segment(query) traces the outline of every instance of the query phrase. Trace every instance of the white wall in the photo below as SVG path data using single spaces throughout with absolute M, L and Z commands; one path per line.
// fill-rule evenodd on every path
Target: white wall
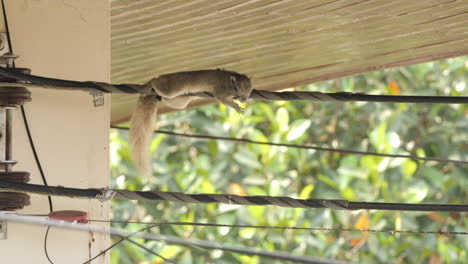
M 33 74 L 77 80 L 109 81 L 110 71 L 110 35 L 109 4 L 107 0 L 5 0 L 14 50 L 21 57 L 17 61 L 17 67 L 31 67 Z M 92 97 L 85 92 L 38 89 L 30 89 L 33 101 L 25 105 L 36 147 L 47 178 L 50 185 L 59 185 L 83 188 L 92 187 L 104 187 L 109 185 L 108 165 L 109 99 L 106 95 L 106 106 L 95 108 L 92 103 Z M 108 236 L 75 231 L 52 229 L 48 241 L 49 255 L 55 263 L 81 263 L 106 248 L 109 242 Z M 45 227 L 14 224 L 10 223 L 8 227 L 8 240 L 0 240 L 0 263 L 48 263 L 45 257 L 43 246 Z M 14 170 L 30 171 L 32 183 L 42 184 L 26 135 L 19 111 L 14 112 L 14 125 L 13 158 L 19 161 Z M 81 210 L 89 213 L 91 219 L 109 219 L 109 204 L 82 199 L 54 198 L 54 210 Z M 32 195 L 31 205 L 18 213 L 32 213 L 37 214 L 48 213 L 48 205 L 46 196 Z M 92 263 L 108 263 L 107 256 Z

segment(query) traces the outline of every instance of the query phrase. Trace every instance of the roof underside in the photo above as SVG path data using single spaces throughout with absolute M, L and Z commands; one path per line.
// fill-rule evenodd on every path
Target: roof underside
M 468 1 L 446 0 L 420 1 L 396 0 L 392 1 L 346 0 L 320 0 L 312 1 L 290 0 L 174 0 L 170 1 L 152 0 L 114 0 L 111 4 L 111 79 L 113 83 L 144 83 L 153 77 L 170 72 L 204 69 L 224 68 L 253 76 L 254 88 L 271 90 L 306 84 L 323 80 L 391 67 L 468 54 Z M 112 124 L 127 121 L 137 97 L 125 95 L 112 95 Z

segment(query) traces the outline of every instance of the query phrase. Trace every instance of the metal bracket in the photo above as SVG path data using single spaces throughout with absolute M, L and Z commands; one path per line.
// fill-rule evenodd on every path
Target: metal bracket
M 17 163 L 12 158 L 12 139 L 14 135 L 12 125 L 12 112 L 15 106 L 24 104 L 24 102 L 30 101 L 30 93 L 25 87 L 0 87 L 0 173 L 1 180 L 25 183 L 29 181 L 29 173 L 17 172 L 12 172 L 12 166 Z M 30 204 L 30 198 L 28 194 L 6 191 L 4 192 L 0 192 L 1 201 L 0 206 L 1 210 L 9 211 L 21 209 Z M 7 221 L 0 221 L 0 239 L 7 239 Z
M 6 158 L 6 154 L 5 156 L 6 150 L 6 111 L 7 110 L 2 107 L 0 109 L 0 160 L 5 160 Z M 8 239 L 7 238 L 7 221 L 0 221 L 0 240 Z M 5 169 L 6 171 L 6 166 L 5 164 L 5 168 L 0 168 L 1 170 Z
M 105 103 L 105 98 L 103 93 L 95 89 L 92 89 L 89 93 L 92 95 L 93 99 L 93 103 L 95 107 L 103 106 Z
M 0 223 L 0 240 L 6 240 L 8 237 L 8 221 L 6 220 L 1 220 Z M 7 211 L 1 211 L 2 214 L 16 214 L 15 212 Z

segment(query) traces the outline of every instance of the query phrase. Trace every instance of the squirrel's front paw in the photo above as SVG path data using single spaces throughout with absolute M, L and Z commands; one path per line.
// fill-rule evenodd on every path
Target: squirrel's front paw
M 236 104 L 235 110 L 240 114 L 244 114 L 245 113 L 245 109 L 244 108 L 239 106 Z

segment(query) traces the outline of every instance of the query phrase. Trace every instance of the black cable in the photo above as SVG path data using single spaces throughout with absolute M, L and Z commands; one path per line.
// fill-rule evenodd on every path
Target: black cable
M 339 93 L 324 93 L 327 95 L 332 97 L 337 100 L 341 102 L 350 102 L 354 101 L 371 102 L 399 103 L 434 103 L 457 104 L 468 104 L 468 97 L 464 96 L 432 96 L 390 95 L 374 95 L 359 93 L 337 92 Z M 298 93 L 292 92 L 278 92 L 260 91 L 258 92 L 254 90 L 250 98 L 254 98 L 258 100 L 262 100 L 257 93 L 271 93 L 285 101 L 303 100 L 300 96 L 296 95 Z M 201 96 L 198 92 L 196 95 Z M 307 93 L 306 91 L 301 93 Z M 265 100 L 271 100 L 270 98 Z
M 209 223 L 193 222 L 155 222 L 135 221 L 113 220 L 91 219 L 86 219 L 90 222 L 105 223 L 135 224 L 147 225 L 162 226 L 169 226 L 173 225 L 180 226 L 209 227 L 219 227 L 242 228 L 265 229 L 291 230 L 310 231 L 328 231 L 351 232 L 369 232 L 374 233 L 407 234 L 420 234 L 443 235 L 468 235 L 468 231 L 430 231 L 408 230 L 384 229 L 369 229 L 335 228 L 313 227 L 278 226 L 256 225 L 230 224 Z M 48 214 L 17 214 L 21 216 L 44 217 L 48 217 Z
M 164 257 L 153 250 L 142 245 L 141 244 L 134 241 L 128 238 L 126 240 L 131 243 L 139 247 L 156 256 L 157 256 L 162 259 L 166 262 L 175 264 L 175 262 L 171 260 Z
M 43 182 L 45 186 L 48 186 L 47 180 L 40 161 L 39 159 L 31 133 L 24 106 L 22 104 L 20 108 L 21 109 L 22 115 L 23 120 L 27 134 L 29 143 L 31 148 L 39 171 Z M 50 258 L 48 253 L 47 246 L 48 235 L 50 227 L 51 226 L 48 226 L 44 237 L 44 252 L 50 264 L 54 264 Z M 52 198 L 49 194 L 49 196 L 47 196 L 49 205 L 49 208 L 50 212 L 53 212 L 53 205 Z
M 262 101 L 282 101 L 305 100 L 316 102 L 350 102 L 354 101 L 371 102 L 398 103 L 420 103 L 429 104 L 433 103 L 454 104 L 468 104 L 468 96 L 419 96 L 387 95 L 374 95 L 359 93 L 349 93 L 345 92 L 331 93 L 327 93 L 304 91 L 282 92 L 273 92 L 265 90 L 257 90 L 253 89 L 250 98 Z M 144 85 L 138 84 L 118 84 L 100 83 L 89 81 L 83 82 L 44 77 L 21 73 L 0 67 L 0 75 L 21 81 L 25 81 L 46 86 L 51 86 L 77 88 L 93 88 L 105 93 L 115 92 L 135 94 L 140 92 L 144 87 Z M 191 96 L 197 96 L 207 98 L 214 98 L 213 94 L 206 92 L 201 92 L 187 95 Z M 318 93 L 322 96 L 317 96 Z
M 21 106 L 21 110 L 23 119 L 27 134 L 29 143 L 31 148 L 38 168 L 43 182 L 45 186 L 48 186 L 47 180 L 40 161 L 35 146 L 31 133 L 28 120 L 25 111 L 24 106 Z M 48 196 L 48 199 L 50 212 L 53 212 L 53 207 L 52 200 L 51 196 Z
M 16 183 L 0 180 L 0 188 L 13 188 L 20 192 L 32 193 L 45 195 L 58 196 L 64 196 L 74 198 L 72 197 L 85 198 L 97 198 L 103 192 L 98 189 L 86 189 L 72 188 L 53 186 L 48 186 L 36 184 L 25 184 L 17 185 Z
M 83 82 L 66 80 L 39 76 L 27 74 L 22 73 L 13 71 L 2 67 L 0 67 L 0 75 L 10 78 L 14 79 L 33 83 L 38 84 L 56 86 L 66 87 L 85 88 L 93 88 L 102 92 L 106 93 L 110 92 L 93 82 Z
M 127 241 L 139 247 L 156 256 L 159 257 L 165 261 L 171 263 L 176 263 L 171 260 L 166 258 L 154 251 L 132 240 L 128 237 L 121 237 L 121 239 L 117 241 L 113 244 L 93 257 L 83 263 L 83 264 L 87 264 L 96 259 L 110 250 L 119 244 L 126 240 Z
M 427 157 L 422 157 L 413 155 L 397 154 L 389 154 L 373 152 L 351 150 L 347 149 L 333 148 L 294 144 L 278 143 L 262 141 L 256 141 L 248 139 L 231 137 L 216 136 L 193 134 L 188 134 L 162 130 L 154 130 L 154 133 L 164 134 L 189 138 L 208 139 L 241 142 L 253 144 L 276 146 L 301 149 L 309 149 L 347 154 L 364 155 L 385 157 L 398 158 L 405 158 L 414 160 L 429 161 L 450 163 L 461 164 L 468 164 L 468 161 L 460 160 L 447 159 Z M 111 128 L 124 130 L 128 130 L 128 127 L 111 126 Z
M 54 264 L 50 258 L 48 253 L 47 246 L 48 236 L 50 229 L 51 226 L 47 226 L 47 227 L 44 239 L 44 250 L 46 257 L 48 260 L 50 264 Z
M 92 219 L 88 219 L 89 222 L 112 223 L 137 224 L 164 226 L 176 225 L 179 226 L 188 226 L 211 227 L 219 227 L 242 228 L 265 229 L 292 230 L 313 231 L 328 231 L 351 232 L 362 232 L 400 234 L 420 234 L 443 235 L 468 235 L 468 232 L 446 231 L 425 231 L 403 230 L 390 230 L 368 229 L 334 228 L 316 228 L 312 227 L 278 226 L 250 225 L 228 224 L 207 223 L 191 222 L 153 222 L 131 221 L 107 220 Z
M 259 206 L 273 205 L 291 208 L 301 208 L 316 209 L 327 208 L 339 210 L 359 210 L 361 209 L 372 210 L 420 211 L 468 212 L 468 204 L 422 204 L 400 203 L 372 202 L 350 202 L 346 200 L 326 199 L 295 199 L 287 197 L 275 196 L 241 196 L 229 194 L 188 194 L 177 192 L 145 191 L 134 191 L 123 189 L 88 189 L 70 188 L 58 186 L 48 186 L 33 184 L 16 183 L 0 180 L 0 190 L 7 191 L 30 193 L 59 196 L 76 197 L 95 199 L 101 200 L 110 198 L 114 199 L 133 200 L 164 201 L 168 201 L 184 203 L 216 203 L 246 205 L 261 205 Z M 111 197 L 105 198 L 108 194 L 112 193 Z
M 96 259 L 102 255 L 125 240 L 138 233 L 152 228 L 158 226 L 156 225 L 151 225 L 146 227 L 132 233 L 127 236 L 121 236 L 121 239 L 117 241 L 113 244 L 93 257 L 83 263 L 84 264 L 92 263 L 90 262 L 95 259 Z

